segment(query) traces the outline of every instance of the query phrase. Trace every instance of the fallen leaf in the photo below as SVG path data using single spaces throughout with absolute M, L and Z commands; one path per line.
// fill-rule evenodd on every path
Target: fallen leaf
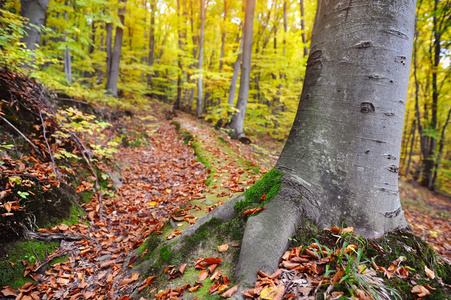
M 434 271 L 430 270 L 425 264 L 425 272 L 428 278 L 429 277 L 430 279 L 434 279 L 435 278 L 435 274 Z
M 238 285 L 237 285 L 233 287 L 222 294 L 221 297 L 226 298 L 228 298 L 235 294 L 238 289 Z
M 218 246 L 218 251 L 221 252 L 226 252 L 228 250 L 229 246 L 228 244 L 225 244 Z
M 417 294 L 418 297 L 424 297 L 430 295 L 430 293 L 424 286 L 420 285 L 417 285 L 413 287 L 411 291 L 412 293 Z
M 185 263 L 186 264 L 182 264 L 179 269 L 180 273 L 183 275 L 184 272 L 186 268 L 187 264 Z
M 9 202 L 7 202 L 3 205 L 7 212 L 10 213 L 12 207 L 12 203 L 8 201 Z
M 210 287 L 209 292 L 209 294 L 211 294 L 217 291 L 221 284 L 220 281 L 215 281 L 212 287 Z
M 16 296 L 18 295 L 17 292 L 8 286 L 4 287 L 1 291 L 1 292 L 5 297 L 10 296 Z
M 199 273 L 198 280 L 201 281 L 205 280 L 208 276 L 209 275 L 208 272 L 209 271 L 203 270 Z
M 261 299 L 269 300 L 273 299 L 278 292 L 279 292 L 279 288 L 278 287 L 274 287 L 269 286 L 265 288 L 264 288 L 261 293 L 260 296 Z

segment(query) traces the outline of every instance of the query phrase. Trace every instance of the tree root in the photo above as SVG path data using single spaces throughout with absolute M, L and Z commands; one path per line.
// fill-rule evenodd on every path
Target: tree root
M 89 236 L 83 235 L 74 234 L 56 233 L 49 233 L 31 232 L 29 231 L 25 233 L 26 237 L 31 239 L 44 241 L 49 243 L 54 241 L 56 240 L 75 241 L 84 239 L 88 240 L 92 240 Z

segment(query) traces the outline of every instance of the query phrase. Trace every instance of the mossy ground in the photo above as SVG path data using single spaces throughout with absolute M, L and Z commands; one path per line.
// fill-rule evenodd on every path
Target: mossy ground
M 4 251 L 0 257 L 0 287 L 5 286 L 9 286 L 13 288 L 18 288 L 28 282 L 35 282 L 29 277 L 23 277 L 26 266 L 21 262 L 23 261 L 32 266 L 36 261 L 36 253 L 41 262 L 45 261 L 46 248 L 48 254 L 52 253 L 58 246 L 58 242 L 49 243 L 34 241 L 21 241 L 2 246 Z M 65 256 L 60 258 L 56 258 L 50 262 L 52 264 L 66 260 Z
M 229 222 L 225 222 L 219 219 L 213 218 L 208 222 L 199 227 L 194 234 L 181 241 L 181 250 L 176 252 L 172 250 L 175 242 L 168 242 L 163 239 L 161 235 L 152 234 L 143 245 L 140 246 L 137 250 L 138 255 L 144 255 L 135 262 L 136 267 L 141 271 L 143 271 L 144 277 L 156 275 L 157 281 L 151 288 L 157 288 L 156 292 L 170 288 L 181 287 L 185 284 L 189 284 L 193 285 L 198 279 L 200 270 L 194 269 L 194 262 L 197 258 L 218 257 L 222 258 L 224 262 L 217 267 L 233 281 L 234 268 L 239 256 L 239 247 L 231 247 L 235 244 L 239 244 L 243 234 L 244 222 L 235 220 Z M 217 299 L 218 295 L 209 295 L 208 290 L 213 284 L 208 277 L 202 284 L 205 286 L 183 299 Z M 167 275 L 163 274 L 164 269 L 171 264 L 177 268 L 185 263 L 188 263 L 184 276 L 171 280 L 167 280 Z M 224 253 L 220 253 L 216 247 L 226 243 L 230 244 L 229 250 Z M 146 267 L 146 261 L 152 262 Z

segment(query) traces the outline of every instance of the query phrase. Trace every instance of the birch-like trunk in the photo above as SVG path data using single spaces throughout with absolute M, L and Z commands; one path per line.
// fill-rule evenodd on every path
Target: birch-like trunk
M 122 44 L 123 34 L 123 28 L 117 25 L 113 49 L 111 57 L 111 66 L 110 71 L 108 75 L 107 83 L 105 89 L 115 97 L 119 96 L 118 95 L 118 84 L 120 69 L 120 64 Z M 126 0 L 121 0 L 119 4 L 123 6 L 118 9 L 118 14 L 122 25 L 124 25 L 125 11 Z
M 236 138 L 244 137 L 244 132 L 243 128 L 248 100 L 250 80 L 251 62 L 253 39 L 253 22 L 256 3 L 256 0 L 248 0 L 246 4 L 245 16 L 245 20 L 243 28 L 243 52 L 241 69 L 240 86 L 237 103 L 236 107 L 238 111 L 232 118 L 231 123 L 229 127 L 234 130 L 234 134 Z
M 204 49 L 205 24 L 205 13 L 204 0 L 200 0 L 201 23 L 199 42 L 198 65 L 198 71 L 199 73 L 197 85 L 198 89 L 197 103 L 196 116 L 199 117 L 201 116 L 203 109 L 202 102 L 203 104 L 203 92 L 202 73 L 202 69 Z

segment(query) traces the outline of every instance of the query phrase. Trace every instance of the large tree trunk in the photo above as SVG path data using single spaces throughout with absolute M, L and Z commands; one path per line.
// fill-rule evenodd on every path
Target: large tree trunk
M 371 2 L 366 0 L 354 0 L 351 5 L 347 0 L 328 1 L 320 0 L 312 36 L 312 45 L 298 111 L 288 139 L 275 169 L 283 174 L 279 191 L 265 206 L 265 210 L 247 220 L 235 274 L 241 290 L 255 283 L 257 271 L 261 270 L 271 275 L 278 267 L 279 261 L 296 230 L 306 218 L 323 228 L 345 225 L 355 227 L 355 232 L 369 238 L 378 238 L 391 230 L 408 228 L 400 202 L 398 190 L 398 174 L 402 135 L 414 30 L 415 1 L 408 0 Z M 232 219 L 236 217 L 233 207 L 235 203 L 244 200 L 245 196 L 241 195 L 215 210 L 183 233 L 181 239 L 190 234 L 211 218 Z M 235 293 L 233 299 L 243 299 L 242 293 Z M 181 244 L 172 249 L 176 251 Z
M 21 9 L 20 14 L 24 17 L 29 19 L 29 23 L 31 26 L 26 27 L 26 32 L 21 41 L 26 45 L 27 49 L 34 51 L 39 47 L 41 39 L 41 33 L 40 26 L 45 25 L 46 19 L 46 14 L 47 10 L 50 0 L 21 0 Z M 29 66 L 28 64 L 24 67 L 30 68 L 34 68 L 34 62 L 32 61 Z
M 120 69 L 120 64 L 122 44 L 123 34 L 123 28 L 117 25 L 113 49 L 111 57 L 111 64 L 110 71 L 108 74 L 107 81 L 105 89 L 115 97 L 119 96 L 118 95 L 118 84 Z M 122 25 L 124 25 L 125 11 L 126 0 L 120 0 L 120 5 L 123 6 L 118 9 L 118 14 Z
M 256 1 L 257 0 L 250 0 L 246 2 L 245 19 L 243 30 L 243 51 L 241 71 L 240 86 L 237 103 L 236 107 L 238 111 L 232 118 L 230 128 L 234 130 L 235 137 L 238 138 L 244 136 L 244 132 L 243 128 L 247 105 L 248 101 L 250 78 L 252 49 L 253 41 L 253 23 Z

